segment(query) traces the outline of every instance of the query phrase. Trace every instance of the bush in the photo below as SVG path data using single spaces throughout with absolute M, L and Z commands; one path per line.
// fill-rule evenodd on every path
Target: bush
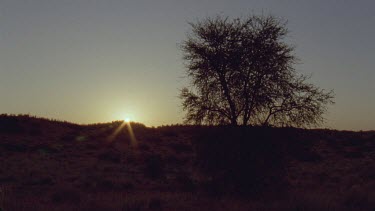
M 81 199 L 79 192 L 76 190 L 68 188 L 64 188 L 62 189 L 56 190 L 51 196 L 52 201 L 55 203 L 78 203 L 82 200 Z
M 169 145 L 175 152 L 179 154 L 184 153 L 191 153 L 192 151 L 192 149 L 190 145 L 182 143 L 169 143 Z
M 184 191 L 191 192 L 196 190 L 196 186 L 195 181 L 190 177 L 188 172 L 182 172 L 182 174 L 178 175 L 176 178 L 177 181 L 181 190 Z
M 153 179 L 158 179 L 163 177 L 165 173 L 165 168 L 164 163 L 160 155 L 151 155 L 147 157 L 145 161 L 145 167 L 144 171 L 145 175 L 146 176 Z
M 278 130 L 270 128 L 248 128 L 215 127 L 213 128 L 207 128 L 200 133 L 194 142 L 197 153 L 197 163 L 200 168 L 208 177 L 207 186 L 214 192 L 224 192 L 233 191 L 240 194 L 252 194 L 257 195 L 269 188 L 275 191 L 285 185 L 284 151 L 283 140 L 280 140 L 280 135 L 276 134 Z
M 374 210 L 375 204 L 375 190 L 374 192 L 371 188 L 365 187 L 355 186 L 346 191 L 343 198 L 344 207 L 349 210 Z
M 278 210 L 299 211 L 339 211 L 346 210 L 341 207 L 336 195 L 331 194 L 333 193 L 317 192 L 307 192 L 303 191 L 303 192 L 294 193 L 293 195 L 289 196 L 289 198 L 273 205 L 274 210 Z
M 107 151 L 109 152 L 105 152 L 98 155 L 98 159 L 109 162 L 116 163 L 120 163 L 121 161 L 121 154 L 119 152 L 111 151 Z
M 0 115 L 0 133 L 20 133 L 24 131 L 23 127 L 20 124 L 19 120 L 16 116 Z
M 121 210 L 124 211 L 139 211 L 144 210 L 145 204 L 146 202 L 145 201 L 137 200 L 126 200 L 123 205 Z
M 1 145 L 0 143 L 0 148 L 2 148 L 7 151 L 12 152 L 18 152 L 23 153 L 28 151 L 28 146 L 24 144 L 20 143 L 2 143 Z
M 153 198 L 153 199 L 149 201 L 148 208 L 151 210 L 162 210 L 163 206 L 161 205 L 163 205 L 162 200 L 161 200 L 157 198 Z

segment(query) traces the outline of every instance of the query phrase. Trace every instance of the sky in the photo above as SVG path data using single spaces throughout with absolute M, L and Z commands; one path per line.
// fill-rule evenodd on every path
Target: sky
M 150 126 L 181 123 L 184 115 L 178 95 L 180 89 L 188 84 L 179 45 L 185 38 L 190 29 L 188 22 L 194 22 L 206 17 L 221 15 L 232 17 L 243 17 L 254 14 L 270 14 L 288 21 L 287 27 L 290 31 L 287 42 L 295 46 L 295 54 L 301 61 L 296 67 L 298 72 L 312 76 L 310 81 L 321 88 L 335 91 L 335 104 L 329 107 L 326 116 L 327 122 L 319 127 L 343 130 L 375 130 L 375 11 L 375 1 L 369 0 L 346 1 L 320 0 L 230 0 L 191 0 L 187 1 L 157 0 L 105 0 L 0 0 L 0 113 L 17 114 L 27 114 L 84 124 L 117 120 L 127 117 Z

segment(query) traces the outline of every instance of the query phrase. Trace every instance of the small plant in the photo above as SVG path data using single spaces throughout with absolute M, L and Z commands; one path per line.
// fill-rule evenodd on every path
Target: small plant
M 159 211 L 162 210 L 162 200 L 158 199 L 159 198 L 155 198 L 153 199 L 149 202 L 148 207 L 151 210 L 155 210 Z
M 28 147 L 25 145 L 21 143 L 2 143 L 1 145 L 0 143 L 0 147 L 6 150 L 6 151 L 13 152 L 26 152 L 28 151 Z
M 5 198 L 5 191 L 1 186 L 0 189 L 0 211 L 3 211 L 3 209 Z
M 169 144 L 170 146 L 175 152 L 180 153 L 188 153 L 192 152 L 192 150 L 191 146 L 187 145 L 188 144 L 178 143 L 171 143 Z
M 98 159 L 105 161 L 116 163 L 120 163 L 121 161 L 121 155 L 119 153 L 115 152 L 105 152 L 101 154 L 98 157 Z
M 144 201 L 136 200 L 126 200 L 121 210 L 124 211 L 139 211 L 143 210 L 145 203 Z
M 170 137 L 177 137 L 178 135 L 179 134 L 171 129 L 167 130 L 165 130 L 161 133 L 165 136 Z
M 349 209 L 350 210 L 373 210 L 375 206 L 375 192 L 367 187 L 353 186 L 355 187 L 350 188 L 344 196 L 344 201 L 343 201 L 345 208 Z
M 152 155 L 148 157 L 147 156 L 145 163 L 145 167 L 144 171 L 145 175 L 146 176 L 153 179 L 159 179 L 163 177 L 165 172 L 164 173 L 165 168 L 164 163 L 160 155 Z
M 343 210 L 339 205 L 335 196 L 330 194 L 314 193 L 308 193 L 302 192 L 304 193 L 294 193 L 297 195 L 292 195 L 289 199 L 284 201 L 279 204 L 276 204 L 275 210 L 280 210 L 301 211 L 314 211 L 318 210 L 327 211 L 336 211 Z
M 182 173 L 184 174 L 179 175 L 176 179 L 177 181 L 180 185 L 182 190 L 185 191 L 194 191 L 196 189 L 196 185 L 193 179 L 189 176 L 187 172 Z
M 150 151 L 150 147 L 148 145 L 144 144 L 140 144 L 139 147 L 140 150 L 145 151 Z
M 76 190 L 65 188 L 67 189 L 64 189 L 56 190 L 51 196 L 52 201 L 55 203 L 79 203 L 81 200 L 81 198 L 79 194 Z

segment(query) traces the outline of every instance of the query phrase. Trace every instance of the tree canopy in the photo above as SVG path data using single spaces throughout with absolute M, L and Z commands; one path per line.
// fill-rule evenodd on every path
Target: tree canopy
M 184 54 L 183 58 L 185 62 L 187 74 L 191 81 L 191 87 L 181 89 L 180 97 L 186 114 L 185 123 L 218 125 L 216 124 L 247 125 L 303 126 L 318 125 L 324 121 L 323 115 L 327 109 L 327 105 L 333 103 L 333 91 L 325 91 L 306 81 L 310 78 L 296 72 L 294 66 L 297 60 L 293 52 L 294 48 L 283 40 L 288 33 L 286 23 L 272 16 L 250 16 L 246 18 L 231 18 L 218 16 L 213 18 L 207 18 L 195 23 L 190 23 L 192 31 L 182 43 L 181 48 Z

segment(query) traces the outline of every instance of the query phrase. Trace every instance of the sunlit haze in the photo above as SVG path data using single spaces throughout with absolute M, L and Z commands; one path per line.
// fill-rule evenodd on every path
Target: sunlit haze
M 180 89 L 187 84 L 181 52 L 178 46 L 185 38 L 190 28 L 187 22 L 218 14 L 239 17 L 251 14 L 271 14 L 288 20 L 287 28 L 291 30 L 287 41 L 296 47 L 295 52 L 301 63 L 295 67 L 299 72 L 312 75 L 311 82 L 327 90 L 334 89 L 336 104 L 329 107 L 326 124 L 321 126 L 336 129 L 359 130 L 375 130 L 375 69 L 375 26 L 375 1 L 297 1 L 205 0 L 178 1 L 164 0 L 154 1 L 78 0 L 0 0 L 0 113 L 27 114 L 79 123 L 109 122 L 115 120 L 134 121 L 143 123 L 149 126 L 182 123 L 184 114 L 181 108 L 181 101 L 178 97 Z

